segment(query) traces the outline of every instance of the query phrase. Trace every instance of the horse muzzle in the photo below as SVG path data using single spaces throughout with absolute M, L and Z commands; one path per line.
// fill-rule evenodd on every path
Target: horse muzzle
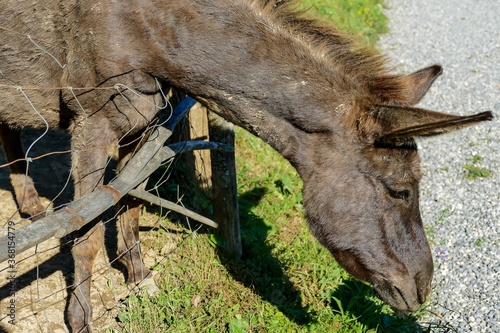
M 415 278 L 403 276 L 391 279 L 388 279 L 380 275 L 374 275 L 372 278 L 372 283 L 375 291 L 382 300 L 394 308 L 401 311 L 412 312 L 417 311 L 425 301 L 431 290 L 431 285 L 432 275 L 423 277 L 422 274 L 417 274 Z

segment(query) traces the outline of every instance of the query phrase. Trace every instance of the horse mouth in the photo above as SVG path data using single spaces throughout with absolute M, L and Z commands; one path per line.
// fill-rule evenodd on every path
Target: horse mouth
M 397 279 L 400 281 L 393 281 L 383 278 L 374 278 L 374 284 L 373 282 L 374 289 L 379 298 L 392 307 L 398 310 L 406 312 L 414 312 L 418 310 L 425 301 L 430 291 L 430 285 L 420 286 L 417 284 L 416 280 L 410 278 L 408 279 Z

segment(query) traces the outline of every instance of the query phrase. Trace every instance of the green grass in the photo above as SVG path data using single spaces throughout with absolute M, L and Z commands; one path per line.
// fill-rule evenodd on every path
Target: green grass
M 237 162 L 240 202 L 241 232 L 244 255 L 240 260 L 227 260 L 211 240 L 210 230 L 197 232 L 184 231 L 179 234 L 177 224 L 164 220 L 165 230 L 157 231 L 155 238 L 166 239 L 176 233 L 177 246 L 167 259 L 154 267 L 160 274 L 160 288 L 164 292 L 153 298 L 145 295 L 131 295 L 126 303 L 127 307 L 117 318 L 126 331 L 135 332 L 335 332 L 343 333 L 360 332 L 415 332 L 420 329 L 413 316 L 400 317 L 374 296 L 371 287 L 350 277 L 334 260 L 330 254 L 311 236 L 303 217 L 301 190 L 302 184 L 294 169 L 265 143 L 242 130 L 236 129 Z M 164 245 L 160 242 L 151 242 L 156 252 Z
M 478 155 L 474 155 L 473 157 L 469 158 L 467 158 L 467 163 L 463 165 L 464 173 L 466 178 L 470 180 L 475 180 L 481 178 L 486 178 L 491 177 L 492 173 L 492 171 L 488 169 L 481 166 L 480 164 L 484 159 L 484 158 Z
M 359 37 L 369 44 L 374 45 L 378 40 L 379 34 L 388 32 L 387 25 L 387 19 L 382 10 L 384 7 L 383 1 L 379 0 L 302 0 L 302 8 L 310 9 L 314 16 L 327 21 L 335 22 L 341 29 Z
M 371 287 L 350 277 L 334 260 L 332 256 L 311 235 L 304 220 L 301 194 L 302 182 L 291 165 L 262 141 L 238 128 L 236 134 L 237 170 L 243 256 L 240 260 L 229 260 L 221 254 L 211 230 L 203 228 L 196 232 L 182 229 L 171 221 L 163 221 L 165 228 L 155 232 L 152 247 L 158 253 L 167 239 L 175 239 L 177 245 L 172 253 L 155 267 L 159 274 L 159 286 L 163 292 L 154 297 L 133 293 L 126 301 L 127 306 L 116 318 L 124 331 L 133 332 L 336 332 L 342 333 L 361 332 L 412 332 L 427 331 L 414 321 L 422 312 L 409 316 L 399 316 L 374 296 Z M 386 17 L 380 12 L 380 1 L 354 1 L 304 0 L 304 6 L 312 8 L 318 16 L 338 22 L 343 28 L 361 36 L 369 43 L 375 43 L 378 34 L 386 30 Z M 179 189 L 175 183 L 169 185 L 172 191 Z
M 476 246 L 480 247 L 481 246 L 484 244 L 485 240 L 484 238 L 477 238 L 475 242 Z

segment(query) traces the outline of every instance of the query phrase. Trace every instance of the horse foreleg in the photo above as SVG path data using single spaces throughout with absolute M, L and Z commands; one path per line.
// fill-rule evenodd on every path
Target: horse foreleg
M 0 141 L 6 156 L 7 162 L 17 161 L 9 166 L 10 172 L 11 183 L 13 187 L 16 200 L 21 214 L 32 216 L 34 220 L 45 216 L 46 207 L 42 204 L 32 178 L 27 174 L 27 163 L 25 159 L 25 153 L 23 149 L 19 130 L 12 129 L 5 125 L 0 125 Z
M 90 333 L 92 329 L 92 307 L 90 294 L 93 266 L 96 256 L 104 241 L 104 224 L 97 220 L 89 228 L 85 226 L 74 234 L 78 234 L 72 249 L 75 270 L 74 275 L 74 288 L 70 298 L 68 309 L 68 320 L 73 332 L 81 332 Z M 108 148 L 113 139 L 107 139 L 106 131 L 95 124 L 89 122 L 86 126 L 91 130 L 84 132 L 80 135 L 73 134 L 72 141 L 72 150 L 73 176 L 75 183 L 75 199 L 80 198 L 93 191 L 98 185 L 102 184 L 106 165 Z M 94 139 L 99 135 L 99 140 Z
M 93 265 L 97 254 L 103 243 L 104 237 L 104 227 L 102 223 L 97 223 L 86 233 L 82 237 L 77 239 L 75 244 L 72 249 L 72 254 L 75 265 L 74 288 L 68 308 L 68 320 L 73 332 L 77 332 L 92 333 L 92 307 L 90 294 Z
M 127 209 L 117 217 L 118 243 L 117 254 L 121 263 L 124 264 L 127 270 L 127 283 L 130 285 L 134 285 L 139 283 L 145 279 L 150 273 L 149 269 L 144 266 L 141 255 L 141 249 L 139 239 L 139 223 L 140 213 L 143 205 L 137 200 L 125 197 L 120 204 Z
M 117 218 L 118 241 L 117 252 L 120 262 L 127 268 L 127 284 L 132 285 L 140 283 L 147 286 L 149 294 L 156 292 L 157 288 L 148 268 L 144 266 L 142 259 L 139 237 L 139 222 L 141 211 L 143 205 L 137 200 L 126 196 L 120 201 L 120 205 L 124 210 L 120 209 L 120 213 Z M 127 139 L 127 142 L 122 143 L 122 146 L 119 151 L 119 156 L 118 173 L 122 170 L 135 150 L 142 146 L 142 141 L 137 144 L 124 144 L 128 142 L 132 143 L 135 140 L 141 137 L 138 135 Z

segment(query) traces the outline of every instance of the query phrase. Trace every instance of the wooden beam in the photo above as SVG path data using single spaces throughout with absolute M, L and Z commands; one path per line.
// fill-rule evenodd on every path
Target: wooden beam
M 227 152 L 211 150 L 212 180 L 212 194 L 214 210 L 213 216 L 213 220 L 219 224 L 219 228 L 215 232 L 223 241 L 223 249 L 226 254 L 232 257 L 239 258 L 242 254 L 242 249 L 240 233 L 238 197 L 237 187 L 234 149 L 232 152 Z M 212 112 L 209 112 L 209 126 L 210 140 L 216 142 L 222 143 L 228 146 L 234 147 L 234 139 L 235 137 L 233 124 L 226 121 Z

